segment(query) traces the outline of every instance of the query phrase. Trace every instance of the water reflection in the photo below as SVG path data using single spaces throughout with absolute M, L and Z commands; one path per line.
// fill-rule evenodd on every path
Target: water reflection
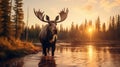
M 93 54 L 93 48 L 94 50 L 93 46 L 89 45 L 87 47 L 89 60 L 91 61 L 94 55 Z
M 118 52 L 118 49 L 116 52 L 116 47 L 113 47 L 112 48 L 115 48 L 114 49 L 114 51 L 109 46 L 102 46 L 98 47 L 100 46 L 96 46 L 93 44 L 89 45 L 91 44 L 87 45 L 72 46 L 74 45 L 70 46 L 64 46 L 58 47 L 56 53 L 59 53 L 60 50 L 60 54 L 58 59 L 57 57 L 56 63 L 58 64 L 57 67 L 61 67 L 61 65 L 65 66 L 66 67 L 118 67 L 120 66 L 119 62 L 120 64 L 120 52 Z M 66 61 L 60 61 L 60 59 L 64 59 Z M 119 50 L 120 50 L 120 47 L 117 47 Z M 117 54 L 113 54 L 115 53 L 117 52 Z
M 86 45 L 77 45 L 73 44 L 71 47 L 71 45 L 67 45 L 57 46 L 55 54 L 55 57 L 53 58 L 49 56 L 45 57 L 40 55 L 42 55 L 42 53 L 41 52 L 37 54 L 29 55 L 25 57 L 17 59 L 13 59 L 6 62 L 1 63 L 0 61 L 0 67 L 119 67 L 120 65 L 120 47 L 116 46 L 118 47 L 110 46 L 103 46 L 99 45 L 95 46 L 97 45 L 90 43 L 92 44 Z
M 15 58 L 17 59 L 13 59 L 5 62 L 0 62 L 0 67 L 23 67 L 24 63 L 23 59 L 21 59 Z
M 55 59 L 53 57 L 47 56 L 48 57 L 42 56 L 40 61 L 38 65 L 38 67 L 56 67 Z

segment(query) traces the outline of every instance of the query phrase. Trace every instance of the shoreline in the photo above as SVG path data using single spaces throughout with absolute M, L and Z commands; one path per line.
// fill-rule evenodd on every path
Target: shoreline
M 11 50 L 7 50 L 1 53 L 0 54 L 0 62 L 2 62 L 15 58 L 19 58 L 23 57 L 27 55 L 34 54 L 36 54 L 41 51 L 41 48 L 36 46 L 34 46 L 38 49 L 25 49 Z
M 40 51 L 42 49 L 39 47 L 32 44 L 34 43 L 28 42 L 24 42 L 19 39 L 11 38 L 4 37 L 0 37 L 0 61 L 5 61 L 9 59 L 11 59 L 17 57 L 22 57 L 26 55 L 36 53 Z

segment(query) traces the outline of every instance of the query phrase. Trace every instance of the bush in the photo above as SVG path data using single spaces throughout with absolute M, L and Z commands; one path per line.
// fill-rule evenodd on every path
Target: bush
M 28 42 L 22 42 L 21 40 L 13 38 L 1 37 L 0 38 L 0 60 L 3 59 L 1 60 L 5 59 L 17 57 L 19 57 L 29 54 L 38 52 L 40 49 L 40 48 L 33 45 L 32 43 Z

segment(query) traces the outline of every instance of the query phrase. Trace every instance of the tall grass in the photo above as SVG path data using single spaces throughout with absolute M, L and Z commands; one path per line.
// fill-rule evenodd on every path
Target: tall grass
M 32 43 L 28 42 L 22 42 L 21 40 L 13 38 L 1 37 L 0 38 L 0 60 L 4 60 L 5 59 L 17 57 L 24 56 L 24 55 L 38 52 L 40 49 L 40 48 L 33 45 Z

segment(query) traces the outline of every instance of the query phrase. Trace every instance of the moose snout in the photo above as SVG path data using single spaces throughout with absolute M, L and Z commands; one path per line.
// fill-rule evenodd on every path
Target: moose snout
M 54 34 L 57 34 L 57 29 L 55 29 L 54 32 Z

